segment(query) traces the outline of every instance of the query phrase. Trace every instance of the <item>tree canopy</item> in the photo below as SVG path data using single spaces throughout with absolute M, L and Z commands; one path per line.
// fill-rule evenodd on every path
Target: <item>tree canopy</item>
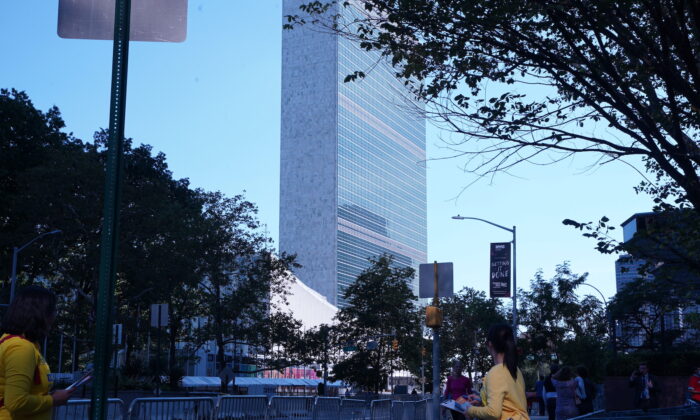
M 600 163 L 638 157 L 645 161 L 643 169 L 635 159 L 628 162 L 650 176 L 639 187 L 659 197 L 700 208 L 700 194 L 698 131 L 700 127 L 700 72 L 696 58 L 700 53 L 700 8 L 695 1 L 645 0 L 603 1 L 581 0 L 529 1 L 469 0 L 365 0 L 361 2 L 341 1 L 315 1 L 302 4 L 299 14 L 288 16 L 285 28 L 311 22 L 358 41 L 360 47 L 386 58 L 396 73 L 427 106 L 426 113 L 459 135 L 451 147 L 469 160 L 465 168 L 481 176 L 508 170 L 522 162 L 545 163 L 560 160 L 574 153 L 596 153 Z M 371 69 L 358 68 L 347 80 L 355 80 Z

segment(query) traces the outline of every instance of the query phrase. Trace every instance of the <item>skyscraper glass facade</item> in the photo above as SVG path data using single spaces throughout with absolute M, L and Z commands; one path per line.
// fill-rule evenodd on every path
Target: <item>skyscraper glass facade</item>
M 393 255 L 396 266 L 416 267 L 427 259 L 427 222 L 425 148 L 425 120 L 418 115 L 402 82 L 394 77 L 392 68 L 379 59 L 378 53 L 363 51 L 351 40 L 307 29 L 295 30 L 283 34 L 283 64 L 280 247 L 284 251 L 296 253 L 303 267 L 297 274 L 300 280 L 327 297 L 330 302 L 339 306 L 346 305 L 343 295 L 346 289 L 369 264 L 368 259 L 385 253 Z M 345 84 L 344 78 L 358 70 L 366 72 L 366 78 Z M 285 13 L 292 13 L 298 0 L 285 0 Z M 412 286 L 417 290 L 417 277 Z
M 338 286 L 338 303 L 341 307 L 345 303 L 342 297 L 345 290 L 368 265 L 368 258 L 387 253 L 394 256 L 396 265 L 415 266 L 425 260 L 427 238 L 425 152 L 425 121 L 415 117 L 406 100 L 407 92 L 401 82 L 394 77 L 390 68 L 382 62 L 377 66 L 378 55 L 361 50 L 350 39 L 338 38 L 338 55 L 338 262 L 337 278 Z M 371 69 L 361 81 L 344 83 L 343 79 L 357 69 Z

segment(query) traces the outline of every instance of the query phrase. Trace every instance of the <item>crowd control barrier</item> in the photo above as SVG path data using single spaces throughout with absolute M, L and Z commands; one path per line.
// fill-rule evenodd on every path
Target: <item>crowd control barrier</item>
M 268 420 L 290 420 L 311 419 L 315 397 L 305 397 L 301 396 L 297 397 L 282 397 L 272 396 L 270 400 L 268 411 Z
M 214 399 L 205 397 L 191 397 L 187 398 L 138 398 L 132 401 L 128 411 L 128 420 L 209 420 L 213 419 L 215 406 Z
M 218 399 L 216 406 L 214 420 L 266 420 L 268 405 L 268 397 L 264 396 L 223 396 Z
M 370 414 L 372 420 L 392 420 L 392 401 L 388 399 L 383 400 L 377 400 L 371 401 L 370 406 Z
M 52 419 L 55 420 L 78 420 L 89 419 L 90 413 L 91 400 L 87 399 L 73 399 L 68 401 L 66 405 L 54 407 Z M 107 420 L 123 420 L 124 408 L 123 402 L 118 399 L 109 399 L 107 409 Z
M 217 397 L 149 398 L 138 398 L 132 401 L 126 412 L 122 401 L 118 399 L 109 399 L 107 420 L 292 420 L 426 420 L 426 400 L 418 401 L 409 401 L 375 400 L 370 402 L 356 399 L 343 399 L 335 397 L 293 397 L 241 396 L 226 396 Z M 87 399 L 69 400 L 67 405 L 54 408 L 53 420 L 88 420 L 91 401 Z

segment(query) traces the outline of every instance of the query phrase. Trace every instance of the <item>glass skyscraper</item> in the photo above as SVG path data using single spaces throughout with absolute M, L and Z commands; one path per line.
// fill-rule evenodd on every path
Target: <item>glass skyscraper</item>
M 297 271 L 299 279 L 325 296 L 332 304 L 344 306 L 343 292 L 369 264 L 368 259 L 384 253 L 392 254 L 397 265 L 414 267 L 426 261 L 427 246 L 425 144 L 425 123 L 408 102 L 408 93 L 402 82 L 394 77 L 391 68 L 374 53 L 362 50 L 352 41 L 307 26 L 283 31 L 280 232 L 280 250 L 298 254 L 298 261 L 303 267 Z M 299 14 L 299 0 L 284 0 L 284 15 Z M 359 81 L 344 83 L 344 78 L 358 70 L 366 72 L 366 77 Z

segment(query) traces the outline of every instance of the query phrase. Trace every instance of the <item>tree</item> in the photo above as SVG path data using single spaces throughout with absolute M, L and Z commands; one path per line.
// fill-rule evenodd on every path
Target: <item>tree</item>
M 686 288 L 674 286 L 670 283 L 657 280 L 653 278 L 640 278 L 624 286 L 613 299 L 610 305 L 611 316 L 620 323 L 622 334 L 618 339 L 618 345 L 622 351 L 639 350 L 666 353 L 679 344 L 683 349 L 687 345 L 693 347 L 698 343 L 683 343 L 682 338 L 685 332 L 682 326 L 681 317 L 684 309 L 698 302 Z
M 493 364 L 491 358 L 486 347 L 487 335 L 491 325 L 507 322 L 505 312 L 500 300 L 487 298 L 485 293 L 465 286 L 460 292 L 445 300 L 442 306 L 444 313 L 444 319 L 441 331 L 441 341 L 442 357 L 446 360 L 461 360 L 467 374 L 480 373 L 483 377 Z M 448 366 L 448 363 L 441 363 L 442 366 Z
M 522 162 L 549 163 L 577 153 L 596 154 L 600 163 L 639 157 L 653 180 L 640 186 L 700 209 L 700 192 L 698 132 L 700 125 L 700 71 L 696 64 L 700 49 L 697 37 L 700 26 L 700 7 L 691 0 L 638 1 L 546 0 L 527 1 L 455 0 L 366 0 L 362 2 L 316 1 L 303 4 L 298 15 L 287 16 L 286 29 L 311 22 L 358 41 L 360 47 L 387 58 L 395 73 L 427 106 L 426 113 L 460 137 L 448 146 L 467 159 L 466 169 L 482 177 L 508 170 Z M 368 69 L 358 69 L 345 80 L 361 78 Z
M 336 316 L 338 335 L 341 342 L 354 344 L 357 348 L 351 355 L 335 365 L 333 371 L 334 377 L 376 392 L 381 390 L 391 372 L 403 366 L 397 350 L 392 349 L 393 339 L 398 341 L 399 349 L 416 338 L 416 332 L 420 323 L 420 314 L 415 304 L 416 298 L 409 285 L 415 273 L 411 267 L 395 267 L 392 256 L 384 254 L 376 258 L 370 258 L 371 265 L 358 276 L 355 282 L 346 289 L 344 297 L 349 304 L 340 310 Z
M 542 271 L 538 271 L 530 283 L 530 291 L 519 291 L 522 298 L 519 313 L 520 325 L 525 327 L 524 338 L 517 343 L 523 348 L 523 353 L 528 355 L 531 362 L 538 366 L 556 360 L 562 360 L 571 365 L 584 364 L 592 371 L 602 372 L 604 365 L 600 362 L 605 359 L 608 326 L 602 302 L 590 295 L 580 299 L 575 292 L 586 280 L 588 274 L 579 275 L 572 272 L 568 262 L 557 266 L 553 279 L 545 279 Z

